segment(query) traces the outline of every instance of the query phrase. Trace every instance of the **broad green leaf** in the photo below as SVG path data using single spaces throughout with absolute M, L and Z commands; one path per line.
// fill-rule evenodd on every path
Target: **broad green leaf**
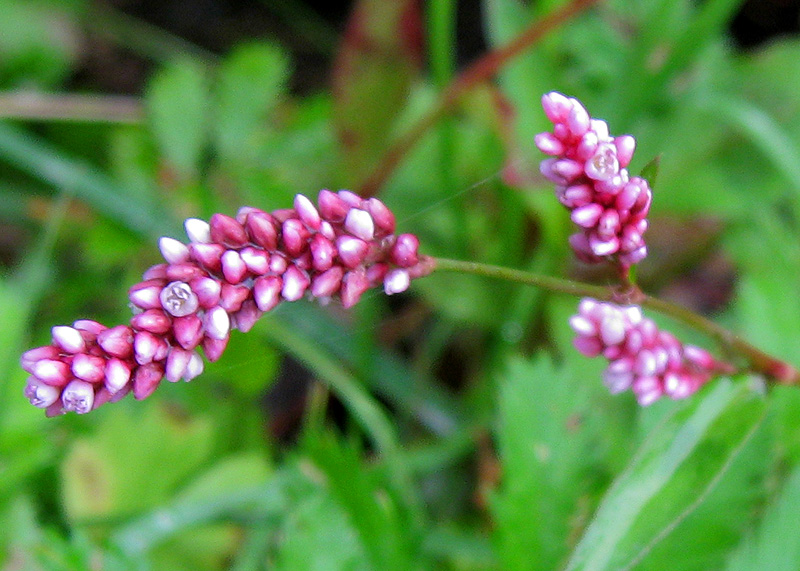
M 569 562 L 567 569 L 589 571 L 630 569 L 640 562 L 651 550 L 702 503 L 719 482 L 760 424 L 764 414 L 764 402 L 752 393 L 745 383 L 734 384 L 718 379 L 714 384 L 674 413 L 669 415 L 653 430 L 628 467 L 617 479 L 607 493 Z
M 504 569 L 555 569 L 563 562 L 573 546 L 580 523 L 588 517 L 596 500 L 595 492 L 607 485 L 611 474 L 626 459 L 631 443 L 631 418 L 624 400 L 610 396 L 603 385 L 600 373 L 601 363 L 582 357 L 575 351 L 565 354 L 557 367 L 544 353 L 530 361 L 514 358 L 499 377 L 499 422 L 496 429 L 502 472 L 501 483 L 492 496 L 491 508 L 494 524 L 494 544 Z
M 758 569 L 773 571 L 794 571 L 800 568 L 800 543 L 795 532 L 800 526 L 800 468 L 795 467 L 790 477 L 786 480 L 781 493 L 768 508 L 755 534 L 745 539 L 733 555 L 725 569 L 729 571 L 747 571 Z
M 208 457 L 212 444 L 212 425 L 205 418 L 187 418 L 151 400 L 151 403 L 137 403 L 135 415 L 118 404 L 113 411 L 108 410 L 103 418 L 95 418 L 96 432 L 89 436 L 76 439 L 69 448 L 62 466 L 64 508 L 70 521 L 92 518 L 128 515 L 153 507 L 168 498 Z
M 275 559 L 274 569 L 291 571 L 298 569 L 323 571 L 327 569 L 346 569 L 354 571 L 366 571 L 380 567 L 369 565 L 364 548 L 356 531 L 346 513 L 331 495 L 323 489 L 318 488 L 298 498 L 287 513 L 279 532 L 282 539 L 278 547 Z
M 335 108 L 334 121 L 345 153 L 350 183 L 361 181 L 374 166 L 388 143 L 387 135 L 405 104 L 413 77 L 420 62 L 420 39 L 421 17 L 417 3 L 409 0 L 384 1 L 380 0 L 361 0 L 356 3 L 338 55 L 333 75 Z
M 252 43 L 237 47 L 226 59 L 219 68 L 215 91 L 216 99 L 214 128 L 217 147 L 221 155 L 226 159 L 238 162 L 253 157 L 265 130 L 272 130 L 272 126 L 268 125 L 268 114 L 274 107 L 285 90 L 289 71 L 287 58 L 276 45 Z
M 188 59 L 179 59 L 167 65 L 151 78 L 145 96 L 145 103 L 149 118 L 149 122 L 160 151 L 170 164 L 184 177 L 190 178 L 197 175 L 208 140 L 209 95 L 205 68 L 195 61 Z
M 403 570 L 413 567 L 412 563 L 420 564 L 414 535 L 416 525 L 408 519 L 410 510 L 399 502 L 399 497 L 393 492 L 391 483 L 385 479 L 385 473 L 367 470 L 356 446 L 341 443 L 332 435 L 324 433 L 309 433 L 305 441 L 304 448 L 310 455 L 316 469 L 320 471 L 329 493 L 341 505 L 357 534 L 361 545 L 374 569 Z

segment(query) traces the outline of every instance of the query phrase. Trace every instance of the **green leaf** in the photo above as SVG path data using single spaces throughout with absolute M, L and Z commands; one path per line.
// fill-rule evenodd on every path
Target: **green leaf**
M 710 491 L 714 489 L 760 424 L 764 414 L 764 402 L 750 392 L 745 383 L 734 384 L 719 379 L 706 392 L 664 419 L 650 434 L 627 469 L 617 479 L 606 495 L 570 560 L 567 569 L 578 570 L 628 569 L 633 567 L 704 501 Z
M 795 467 L 791 475 L 787 480 L 779 497 L 769 507 L 755 535 L 745 540 L 729 561 L 725 571 L 749 571 L 755 569 L 763 569 L 771 571 L 792 571 L 800 569 L 800 545 L 794 532 L 800 525 L 800 467 Z
M 202 157 L 208 141 L 209 94 L 205 70 L 199 63 L 189 59 L 183 59 L 172 62 L 152 77 L 146 91 L 145 102 L 151 128 L 160 150 L 169 163 L 178 170 L 179 174 L 187 178 L 195 177 L 199 170 Z
M 90 436 L 76 439 L 70 447 L 61 467 L 63 482 L 63 502 L 68 518 L 73 521 L 89 518 L 129 515 L 157 505 L 174 493 L 175 489 L 207 459 L 212 445 L 212 425 L 207 419 L 199 418 L 188 419 L 152 401 L 137 404 L 136 416 L 121 409 L 119 405 L 100 419 L 96 419 L 96 433 Z
M 616 438 L 621 400 L 615 399 L 613 408 L 607 406 L 612 400 L 602 383 L 597 364 L 582 357 L 569 357 L 557 368 L 544 353 L 534 360 L 528 361 L 517 358 L 511 360 L 499 380 L 499 420 L 497 436 L 503 477 L 493 495 L 491 505 L 496 550 L 504 570 L 556 569 L 569 553 L 576 523 L 585 519 L 593 501 L 591 492 L 607 484 L 607 474 L 613 469 L 614 455 L 627 448 L 625 438 Z
M 289 63 L 286 56 L 276 45 L 254 43 L 239 46 L 229 55 L 219 68 L 216 89 L 216 100 L 214 128 L 217 148 L 224 158 L 238 162 L 252 155 L 259 144 L 259 136 L 271 127 L 267 124 L 268 114 L 274 107 L 285 90 L 289 72 Z
M 332 435 L 325 433 L 309 433 L 305 441 L 304 448 L 309 454 L 315 466 L 322 474 L 329 492 L 345 510 L 374 569 L 391 570 L 402 570 L 412 568 L 412 562 L 419 564 L 412 535 L 414 527 L 409 520 L 407 507 L 399 503 L 398 498 L 392 491 L 391 483 L 383 478 L 383 473 L 365 470 L 359 450 L 355 446 L 341 443 Z

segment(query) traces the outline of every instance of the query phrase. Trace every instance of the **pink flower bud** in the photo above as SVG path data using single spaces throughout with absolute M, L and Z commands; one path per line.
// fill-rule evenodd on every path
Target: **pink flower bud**
M 53 342 L 65 351 L 69 353 L 77 353 L 85 350 L 85 342 L 79 331 L 69 326 L 54 326 L 51 331 L 53 340 Z
M 212 272 L 218 272 L 222 266 L 222 256 L 227 250 L 222 244 L 216 244 L 194 243 L 189 245 L 190 257 L 204 268 Z
M 360 265 L 364 260 L 369 250 L 369 245 L 364 241 L 356 237 L 344 235 L 336 239 L 336 246 L 338 253 L 338 257 L 347 268 L 354 268 Z
M 222 355 L 227 345 L 229 337 L 222 339 L 214 339 L 210 337 L 206 337 L 203 341 L 203 350 L 207 359 L 211 362 L 217 361 Z
M 298 256 L 307 248 L 310 235 L 304 224 L 298 219 L 291 218 L 285 221 L 282 226 L 282 230 L 281 239 L 286 252 L 293 257 Z
M 269 271 L 269 254 L 264 250 L 251 247 L 244 247 L 239 253 L 249 272 L 255 275 L 263 275 Z
M 249 332 L 263 314 L 252 299 L 248 299 L 242 303 L 240 309 L 232 316 L 236 328 L 244 333 Z
M 311 281 L 311 292 L 314 297 L 322 298 L 332 296 L 339 290 L 344 273 L 344 270 L 339 266 L 334 266 L 318 275 Z
M 206 312 L 204 323 L 204 329 L 208 337 L 219 340 L 227 338 L 230 330 L 230 319 L 228 313 L 221 307 L 218 306 Z
M 182 348 L 188 350 L 192 350 L 199 345 L 203 337 L 203 321 L 195 314 L 191 314 L 184 317 L 178 317 L 173 320 L 173 333 L 175 338 Z
M 103 358 L 91 355 L 81 353 L 76 355 L 72 362 L 71 370 L 73 375 L 77 378 L 92 383 L 97 383 L 103 380 L 105 376 L 105 368 L 106 362 Z
M 419 260 L 418 254 L 419 242 L 418 238 L 411 234 L 400 234 L 397 238 L 390 252 L 390 258 L 393 263 L 403 268 L 407 268 L 416 265 Z
M 93 386 L 85 381 L 75 380 L 69 383 L 64 389 L 61 395 L 64 410 L 69 411 L 74 411 L 79 414 L 84 414 L 92 410 L 95 395 Z
M 39 408 L 46 408 L 58 401 L 62 391 L 58 388 L 44 383 L 34 377 L 29 377 L 26 386 L 24 393 L 29 400 L 31 404 Z
M 226 310 L 229 314 L 238 311 L 241 307 L 243 302 L 250 297 L 251 292 L 248 287 L 241 285 L 233 285 L 226 283 L 222 283 L 219 306 Z
M 105 369 L 105 386 L 112 395 L 117 393 L 127 385 L 130 380 L 131 374 L 131 367 L 125 362 L 116 358 L 112 358 L 107 362 Z
M 268 251 L 276 249 L 278 241 L 278 232 L 276 223 L 273 217 L 266 213 L 260 212 L 247 214 L 245 225 L 248 234 L 252 242 Z
M 318 197 L 318 203 L 321 215 L 327 221 L 337 224 L 343 222 L 350 208 L 346 202 L 336 194 L 328 190 L 320 190 Z
M 279 303 L 281 299 L 280 295 L 283 287 L 282 279 L 277 276 L 265 276 L 257 278 L 254 282 L 253 291 L 255 301 L 259 310 L 266 312 L 271 310 Z
M 237 284 L 241 282 L 247 274 L 247 267 L 245 263 L 238 252 L 233 250 L 227 250 L 222 257 L 222 272 L 226 281 L 232 284 Z
M 163 375 L 163 369 L 158 363 L 150 363 L 137 368 L 134 374 L 133 383 L 133 390 L 134 398 L 141 400 L 151 395 L 159 385 Z
M 244 228 L 234 219 L 223 214 L 213 214 L 209 222 L 210 228 L 210 236 L 212 241 L 223 245 L 229 248 L 240 248 L 247 244 L 248 240 L 248 236 Z
M 164 258 L 168 264 L 177 264 L 187 262 L 189 259 L 189 250 L 186 245 L 175 239 L 168 237 L 162 237 L 159 241 L 159 248 Z
M 187 236 L 192 243 L 199 244 L 211 243 L 210 225 L 206 222 L 200 219 L 194 218 L 187 218 L 184 222 L 184 226 Z
M 281 294 L 284 299 L 291 302 L 301 299 L 310 284 L 310 279 L 307 273 L 291 264 L 283 275 L 283 286 Z
M 367 200 L 365 204 L 368 212 L 374 221 L 377 237 L 384 237 L 395 233 L 395 217 L 391 210 L 382 202 L 378 199 L 373 197 Z
M 134 316 L 131 320 L 131 325 L 134 329 L 146 331 L 156 335 L 162 335 L 166 333 L 171 329 L 172 323 L 170 319 L 164 311 L 160 309 L 151 309 Z
M 309 228 L 315 230 L 319 229 L 321 222 L 320 215 L 313 203 L 305 196 L 301 194 L 296 194 L 294 201 L 294 207 L 302 222 Z

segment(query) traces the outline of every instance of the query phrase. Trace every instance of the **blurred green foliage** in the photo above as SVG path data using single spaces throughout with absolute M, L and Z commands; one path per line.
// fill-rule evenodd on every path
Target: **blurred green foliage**
M 26 377 L 16 362 L 23 349 L 48 342 L 50 326 L 89 317 L 111 325 L 127 320 L 127 289 L 157 257 L 154 239 L 163 234 L 180 237 L 180 220 L 252 204 L 267 210 L 288 206 L 294 194 L 341 187 L 357 190 L 399 138 L 414 128 L 455 75 L 455 1 L 358 0 L 351 23 L 336 41 L 311 42 L 331 63 L 331 84 L 299 95 L 288 88 L 299 63 L 274 40 L 243 41 L 216 58 L 162 31 L 84 0 L 2 0 L 0 23 L 0 254 L 0 555 L 3 569 L 214 570 L 301 569 L 606 570 L 798 569 L 800 559 L 795 534 L 800 493 L 800 390 L 788 387 L 766 391 L 758 378 L 720 379 L 687 402 L 663 402 L 638 410 L 630 395 L 609 396 L 600 379 L 602 365 L 573 352 L 567 319 L 577 300 L 470 276 L 434 275 L 419 281 L 395 303 L 373 294 L 350 313 L 302 302 L 279 307 L 247 335 L 233 334 L 227 354 L 190 385 L 164 384 L 146 403 L 127 399 L 85 415 L 47 419 L 21 396 Z M 533 135 L 547 126 L 538 101 L 544 92 L 558 90 L 580 98 L 594 116 L 608 119 L 613 133 L 633 133 L 639 141 L 633 172 L 661 157 L 642 285 L 701 308 L 764 349 L 796 364 L 800 327 L 800 40 L 787 37 L 745 54 L 734 49 L 725 31 L 739 0 L 608 0 L 569 20 L 500 69 L 495 82 L 473 86 L 447 115 L 428 128 L 380 189 L 380 196 L 397 214 L 400 230 L 418 233 L 424 253 L 489 262 L 555 275 L 577 272 L 566 244 L 570 222 L 538 174 Z M 101 20 L 111 48 L 131 50 L 149 69 L 145 85 L 122 106 L 76 76 Z M 483 28 L 493 50 L 566 1 L 483 0 Z M 290 1 L 275 14 L 299 17 L 294 27 L 318 38 L 333 38 L 336 32 Z M 26 106 L 37 93 L 67 103 L 56 117 Z

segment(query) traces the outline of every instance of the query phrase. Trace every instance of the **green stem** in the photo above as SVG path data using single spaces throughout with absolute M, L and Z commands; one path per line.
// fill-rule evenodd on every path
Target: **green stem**
M 744 370 L 760 373 L 780 384 L 791 385 L 800 385 L 800 373 L 791 365 L 764 352 L 749 343 L 739 336 L 708 319 L 676 304 L 642 293 L 638 289 L 622 291 L 617 287 L 605 287 L 564 279 L 541 275 L 519 270 L 473 262 L 436 258 L 436 271 L 452 271 L 505 280 L 546 289 L 553 292 L 576 296 L 584 296 L 617 303 L 635 303 L 673 318 L 714 339 L 728 352 L 742 357 L 748 363 Z

